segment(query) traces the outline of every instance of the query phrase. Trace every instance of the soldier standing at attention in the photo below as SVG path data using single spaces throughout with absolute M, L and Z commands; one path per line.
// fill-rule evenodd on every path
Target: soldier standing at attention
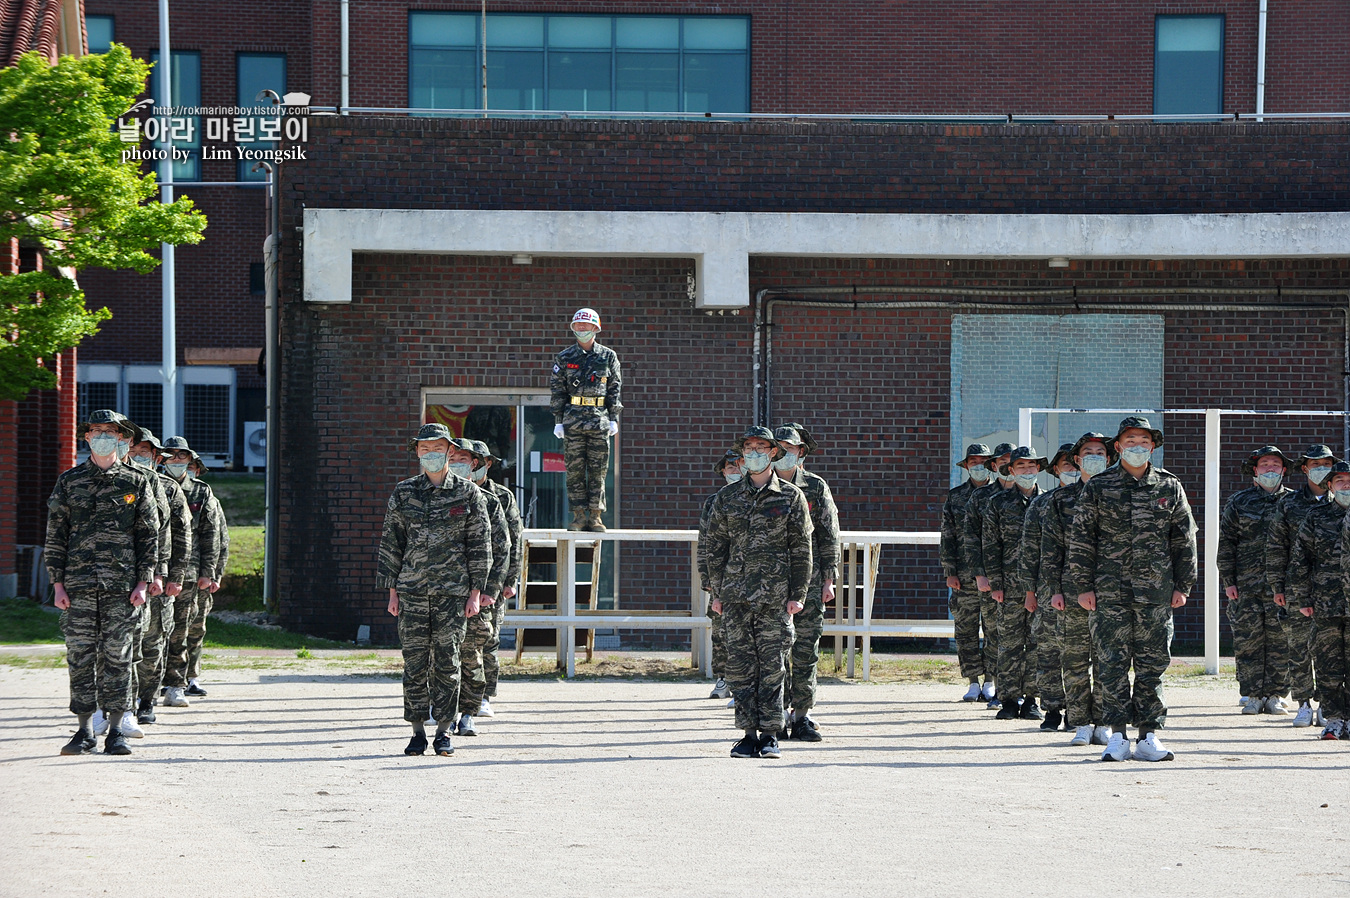
M 719 491 L 708 519 L 706 558 L 714 611 L 722 614 L 726 649 L 726 676 L 735 700 L 736 724 L 745 734 L 731 749 L 732 758 L 779 758 L 778 733 L 783 729 L 784 659 L 793 642 L 792 616 L 804 608 L 812 572 L 811 524 L 807 500 L 799 488 L 778 478 L 771 463 L 782 451 L 770 429 L 758 425 L 747 430 L 737 445 L 743 460 L 744 479 Z
M 798 487 L 807 499 L 812 529 L 812 574 L 803 610 L 794 617 L 794 638 L 789 655 L 790 664 L 788 692 L 792 711 L 789 716 L 788 738 L 811 742 L 823 741 L 818 728 L 808 714 L 816 703 L 819 646 L 824 624 L 825 606 L 834 600 L 840 553 L 838 512 L 827 482 L 804 468 L 805 457 L 816 450 L 817 444 L 803 425 L 794 423 L 776 429 L 774 436 L 783 452 L 773 464 L 778 477 Z
M 1307 727 L 1313 724 L 1315 716 L 1311 703 L 1316 696 L 1313 659 L 1313 618 L 1300 613 L 1300 608 L 1287 604 L 1287 593 L 1293 591 L 1294 585 L 1287 576 L 1293 542 L 1304 519 L 1310 511 L 1326 503 L 1329 497 L 1324 484 L 1332 465 L 1339 461 L 1326 444 L 1317 444 L 1306 450 L 1300 458 L 1300 468 L 1306 479 L 1301 488 L 1292 490 L 1278 501 L 1270 526 L 1265 558 L 1266 578 L 1275 603 L 1281 611 L 1281 621 L 1289 647 L 1289 681 L 1293 699 L 1299 706 L 1293 721 L 1294 727 Z
M 726 654 L 722 626 L 722 615 L 712 608 L 713 595 L 710 600 L 707 614 L 711 622 L 712 672 L 716 680 L 709 698 L 728 699 L 732 692 L 725 679 L 725 666 Z M 699 535 L 696 556 L 702 589 L 710 594 L 706 555 L 706 534 L 712 507 L 717 495 L 715 492 L 705 500 L 701 511 L 698 528 Z M 714 465 L 713 472 L 725 480 L 723 486 L 741 481 L 741 456 L 737 450 L 731 448 Z
M 988 484 L 990 473 L 986 463 L 992 454 L 987 444 L 975 443 L 967 446 L 965 456 L 956 466 L 966 471 L 969 479 L 949 491 L 943 505 L 941 522 L 940 556 L 946 583 L 950 591 L 949 606 L 954 623 L 954 632 L 961 674 L 968 679 L 969 687 L 962 700 L 968 702 L 978 701 L 981 696 L 981 678 L 991 685 L 994 679 L 994 666 L 986 667 L 980 643 L 982 601 L 962 546 L 964 535 L 963 524 L 967 506 L 978 489 Z M 984 623 L 985 633 L 992 633 L 995 624 L 992 619 Z
M 1088 432 L 1081 436 L 1070 451 L 1081 475 L 1079 483 L 1064 485 L 1054 491 L 1042 522 L 1042 593 L 1051 596 L 1050 605 L 1057 610 L 1065 697 L 1065 727 L 1075 731 L 1070 746 L 1107 745 L 1110 735 L 1103 723 L 1103 700 L 1102 679 L 1095 644 L 1095 615 L 1073 599 L 1081 592 L 1068 580 L 1067 545 L 1077 501 L 1087 483 L 1115 462 L 1112 445 L 1102 433 Z
M 986 504 L 1003 490 L 1011 488 L 1016 478 L 998 473 L 1007 462 L 1014 447 L 1008 443 L 999 443 L 994 450 L 994 456 L 989 465 L 989 470 L 996 475 L 986 487 L 977 487 L 967 506 L 963 529 L 962 549 L 968 568 L 975 576 L 977 590 L 981 593 L 981 618 L 986 625 L 984 632 L 984 661 L 986 679 L 980 695 L 990 710 L 1000 709 L 1002 704 L 996 693 L 995 678 L 998 654 L 998 622 L 1000 605 L 993 600 L 988 578 L 985 574 L 983 551 L 983 515 Z
M 605 531 L 602 515 L 606 509 L 605 480 L 609 462 L 610 440 L 618 431 L 618 417 L 622 409 L 620 394 L 622 383 L 619 360 L 613 350 L 599 344 L 595 338 L 601 327 L 600 317 L 593 309 L 584 308 L 577 311 L 572 320 L 572 332 L 577 342 L 557 354 L 551 376 L 551 408 L 555 421 L 554 436 L 563 440 L 568 496 L 573 515 L 569 530 Z
M 404 716 L 414 731 L 404 754 L 422 755 L 427 747 L 424 721 L 430 706 L 438 724 L 432 748 L 439 756 L 454 754 L 450 731 L 457 721 L 460 668 L 459 649 L 465 634 L 466 619 L 478 614 L 492 565 L 491 527 L 484 495 L 468 481 L 451 473 L 446 465 L 453 439 L 444 424 L 425 424 L 408 444 L 417 457 L 423 473 L 400 482 L 389 499 L 380 547 L 377 587 L 388 590 L 388 613 L 397 617 L 404 665 L 403 682 Z
M 1023 535 L 1023 544 L 1019 550 L 1019 569 L 1026 610 L 1032 614 L 1031 642 L 1035 645 L 1034 660 L 1034 679 L 1045 716 L 1040 728 L 1049 731 L 1057 730 L 1062 722 L 1065 700 L 1062 666 L 1059 612 L 1050 602 L 1051 593 L 1045 591 L 1046 580 L 1041 573 L 1044 520 L 1051 507 L 1050 502 L 1058 489 L 1079 483 L 1080 476 L 1072 457 L 1073 443 L 1064 443 L 1051 460 L 1048 470 L 1058 479 L 1056 485 L 1033 500 L 1028 510 Z
M 483 664 L 485 679 L 484 695 L 480 704 L 479 716 L 494 717 L 494 712 L 488 698 L 496 695 L 499 670 L 498 650 L 500 646 L 500 633 L 507 602 L 516 596 L 522 572 L 523 550 L 523 526 L 515 495 L 513 490 L 487 477 L 488 469 L 501 462 L 484 441 L 474 441 L 474 447 L 484 460 L 483 466 L 473 472 L 479 486 L 492 492 L 500 504 L 506 520 L 510 542 L 510 551 L 501 598 L 491 605 L 491 634 L 483 648 Z
M 1069 539 L 1069 580 L 1082 590 L 1077 602 L 1097 616 L 1097 644 L 1103 681 L 1105 724 L 1113 731 L 1101 760 L 1122 761 L 1132 757 L 1126 727 L 1134 721 L 1139 734 L 1133 757 L 1148 761 L 1172 760 L 1174 756 L 1155 735 L 1165 725 L 1167 713 L 1161 678 L 1169 666 L 1174 609 L 1184 606 L 1197 578 L 1196 526 L 1184 488 L 1174 475 L 1149 463 L 1154 448 L 1162 445 L 1163 435 L 1146 417 L 1130 416 L 1122 421 L 1115 439 L 1120 464 L 1093 478 L 1080 494 Z M 1133 687 L 1130 680 L 1131 664 L 1134 669 Z
M 70 683 L 70 709 L 78 718 L 78 731 L 60 751 L 64 756 L 90 753 L 96 744 L 91 721 L 95 709 L 103 708 L 110 723 L 104 751 L 115 756 L 132 753 L 119 724 L 131 705 L 131 678 L 139 609 L 146 601 L 149 583 L 154 580 L 159 556 L 159 516 L 149 479 L 142 471 L 116 461 L 119 437 L 133 437 L 133 427 L 112 410 L 93 411 L 79 430 L 90 446 L 90 459 L 60 475 L 51 495 L 43 559 L 53 587 L 56 607 L 62 610 Z M 103 664 L 96 676 L 96 662 Z
M 1032 616 L 1025 605 L 1019 566 L 1023 534 L 1030 505 L 1041 493 L 1037 475 L 1047 467 L 1047 459 L 1023 445 L 1013 450 L 1009 462 L 1000 468 L 1000 472 L 1015 479 L 1013 487 L 995 496 L 985 507 L 982 539 L 985 568 L 994 601 L 999 603 L 999 649 L 997 679 L 1002 706 L 997 719 L 1044 719 L 1036 703 L 1037 693 L 1034 675 L 1028 668 L 1028 658 L 1035 650 L 1031 630 Z
M 226 517 L 218 499 L 213 491 L 208 500 L 210 511 L 208 518 L 214 522 L 217 543 L 219 548 L 214 566 L 208 575 L 209 582 L 205 589 L 198 589 L 198 600 L 186 634 L 187 664 L 185 673 L 187 685 L 184 691 L 185 696 L 204 697 L 208 694 L 200 684 L 202 650 L 208 617 L 213 607 L 213 596 L 220 588 L 229 555 L 230 539 Z M 190 465 L 189 474 L 195 481 L 209 470 L 198 456 Z
M 1233 629 L 1236 666 L 1241 691 L 1247 698 L 1242 714 L 1286 714 L 1280 698 L 1288 692 L 1288 644 L 1265 572 L 1270 529 L 1280 500 L 1293 492 L 1281 485 L 1292 463 L 1276 446 L 1264 446 L 1254 450 L 1242 465 L 1242 475 L 1252 479 L 1252 485 L 1232 495 L 1223 509 L 1220 522 L 1217 563 Z

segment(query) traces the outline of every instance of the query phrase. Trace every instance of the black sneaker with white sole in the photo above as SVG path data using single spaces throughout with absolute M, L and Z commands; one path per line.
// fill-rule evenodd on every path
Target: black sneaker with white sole
M 89 732 L 81 730 L 76 732 L 69 742 L 60 749 L 60 755 L 72 756 L 91 753 L 97 745 L 96 738 Z
M 185 695 L 197 697 L 204 697 L 208 694 L 203 688 L 195 683 L 190 683 L 185 690 Z
M 433 749 L 436 755 L 444 757 L 452 756 L 454 752 L 451 738 L 448 732 L 439 732 L 435 737 L 433 743 Z
M 750 734 L 746 734 L 732 746 L 730 754 L 731 758 L 751 758 L 758 757 L 760 745 L 757 736 Z
M 415 756 L 423 755 L 427 747 L 427 739 L 425 733 L 414 733 L 407 746 L 404 750 L 404 755 Z
M 760 735 L 758 756 L 761 758 L 774 759 L 780 758 L 781 754 L 776 733 L 765 733 Z

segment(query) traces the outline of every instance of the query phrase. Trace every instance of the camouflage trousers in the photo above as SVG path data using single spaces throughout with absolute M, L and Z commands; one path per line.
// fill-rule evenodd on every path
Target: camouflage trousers
M 168 644 L 174 625 L 174 598 L 165 595 L 149 598 L 143 610 L 143 623 L 140 639 L 140 651 L 135 670 L 135 693 L 138 703 L 153 703 L 164 678 Z
M 774 601 L 762 603 L 730 603 L 723 606 L 723 625 L 726 650 L 725 677 L 734 697 L 736 726 L 743 730 L 752 728 L 771 733 L 783 730 L 785 667 L 785 657 L 793 643 L 794 631 L 793 621 L 782 602 Z
M 610 456 L 610 446 L 607 431 L 593 431 L 570 428 L 564 432 L 564 455 L 569 505 L 573 508 L 587 508 L 603 512 L 606 508 L 605 480 Z
M 1041 707 L 1047 710 L 1065 710 L 1066 700 L 1062 666 L 1062 643 L 1059 624 L 1060 612 L 1056 611 L 1047 600 L 1039 604 L 1032 620 L 1032 637 L 1035 644 L 1036 672 L 1035 676 L 1036 686 L 1041 702 Z
M 404 719 L 415 724 L 425 721 L 430 707 L 440 728 L 449 728 L 457 719 L 460 682 L 460 648 L 466 632 L 464 605 L 467 597 L 435 596 L 401 596 L 397 623 L 404 665 L 403 679 Z
M 795 633 L 789 654 L 789 682 L 788 693 L 791 708 L 795 710 L 799 717 L 805 715 L 816 705 L 817 683 L 817 670 L 820 657 L 820 642 L 824 625 L 824 605 L 821 593 L 823 584 L 813 581 L 802 611 L 793 616 L 792 621 Z
M 186 685 L 188 661 L 188 630 L 197 609 L 202 591 L 197 589 L 194 581 L 184 584 L 182 592 L 175 598 L 173 613 L 173 627 L 169 638 L 164 667 L 163 685 L 169 687 L 182 687 Z
M 707 614 L 711 622 L 711 636 L 712 650 L 711 665 L 714 678 L 722 679 L 725 675 L 726 661 L 726 652 L 723 625 L 723 615 L 712 610 L 710 601 Z
M 1325 717 L 1345 719 L 1350 717 L 1350 619 L 1344 616 L 1319 617 L 1315 618 L 1314 641 L 1319 693 L 1322 711 Z
M 1277 615 L 1279 608 L 1270 596 L 1240 597 L 1236 603 L 1229 602 L 1238 680 L 1242 695 L 1262 697 L 1283 696 L 1288 692 L 1289 650 L 1287 637 Z
M 186 633 L 187 664 L 186 676 L 189 680 L 198 678 L 201 673 L 201 656 L 206 627 L 207 618 L 213 606 L 213 595 L 205 590 L 200 590 L 197 605 Z
M 1317 696 L 1314 668 L 1314 653 L 1313 646 L 1315 635 L 1314 619 L 1305 616 L 1296 609 L 1284 614 L 1280 620 L 1287 641 L 1289 663 L 1286 681 L 1290 688 L 1293 700 L 1300 704 L 1310 701 Z
M 495 637 L 494 610 L 500 602 L 496 602 L 491 606 L 482 610 L 476 615 L 467 619 L 465 633 L 460 649 L 460 683 L 458 703 L 458 713 L 474 716 L 478 715 L 487 688 L 485 656 L 486 647 Z
M 1037 694 L 1035 678 L 1029 672 L 1029 658 L 1035 657 L 1036 645 L 1032 627 L 1032 615 L 1013 593 L 1009 593 L 999 610 L 998 664 L 996 678 L 998 696 L 1005 701 L 1025 696 L 1034 699 Z
M 993 679 L 997 664 L 997 637 L 996 613 L 997 604 L 978 590 L 951 590 L 949 605 L 954 624 L 954 632 L 961 675 L 969 680 L 984 678 Z M 982 620 L 985 637 L 981 647 L 981 628 Z
M 1103 724 L 1103 683 L 1095 645 L 1095 613 L 1082 608 L 1075 599 L 1066 597 L 1066 608 L 1058 616 L 1065 697 L 1066 723 L 1069 728 Z
M 1173 634 L 1173 610 L 1168 603 L 1151 604 L 1123 601 L 1104 602 L 1099 598 L 1096 613 L 1096 642 L 1103 687 L 1103 724 L 1119 732 L 1132 723 L 1143 729 L 1159 729 L 1165 726 L 1167 711 L 1161 679 L 1171 662 L 1170 645 Z M 1130 679 L 1131 666 L 1134 671 L 1133 686 Z
M 68 591 L 70 606 L 60 617 L 65 639 L 70 686 L 70 711 L 76 715 L 90 714 L 100 707 L 111 717 L 131 709 L 134 656 L 140 611 L 130 603 L 129 593 L 93 589 Z
M 485 697 L 496 697 L 499 672 L 499 660 L 498 653 L 500 646 L 501 627 L 505 614 L 507 602 L 515 599 L 503 599 L 495 603 L 491 609 L 493 620 L 492 634 L 484 646 L 483 651 L 483 660 L 485 683 Z

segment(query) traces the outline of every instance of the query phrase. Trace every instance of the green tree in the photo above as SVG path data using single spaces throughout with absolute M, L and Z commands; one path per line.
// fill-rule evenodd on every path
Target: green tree
M 157 189 L 154 174 L 143 174 L 137 161 L 122 161 L 122 150 L 135 145 L 123 143 L 113 125 L 144 89 L 150 66 L 133 58 L 125 47 L 116 45 L 106 54 L 61 58 L 54 67 L 35 51 L 22 56 L 17 65 L 0 70 L 0 241 L 18 240 L 42 248 L 44 270 L 0 275 L 0 399 L 20 400 L 32 389 L 52 386 L 55 378 L 38 363 L 96 333 L 99 322 L 112 316 L 108 309 L 87 310 L 83 293 L 60 269 L 129 268 L 148 274 L 160 261 L 148 252 L 161 244 L 198 243 L 207 220 L 186 197 L 167 205 L 152 201 Z

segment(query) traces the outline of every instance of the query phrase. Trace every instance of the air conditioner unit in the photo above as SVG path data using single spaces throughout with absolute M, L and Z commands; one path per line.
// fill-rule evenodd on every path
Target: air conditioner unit
M 261 421 L 244 421 L 243 426 L 244 447 L 243 454 L 243 463 L 246 468 L 266 467 L 266 423 Z

